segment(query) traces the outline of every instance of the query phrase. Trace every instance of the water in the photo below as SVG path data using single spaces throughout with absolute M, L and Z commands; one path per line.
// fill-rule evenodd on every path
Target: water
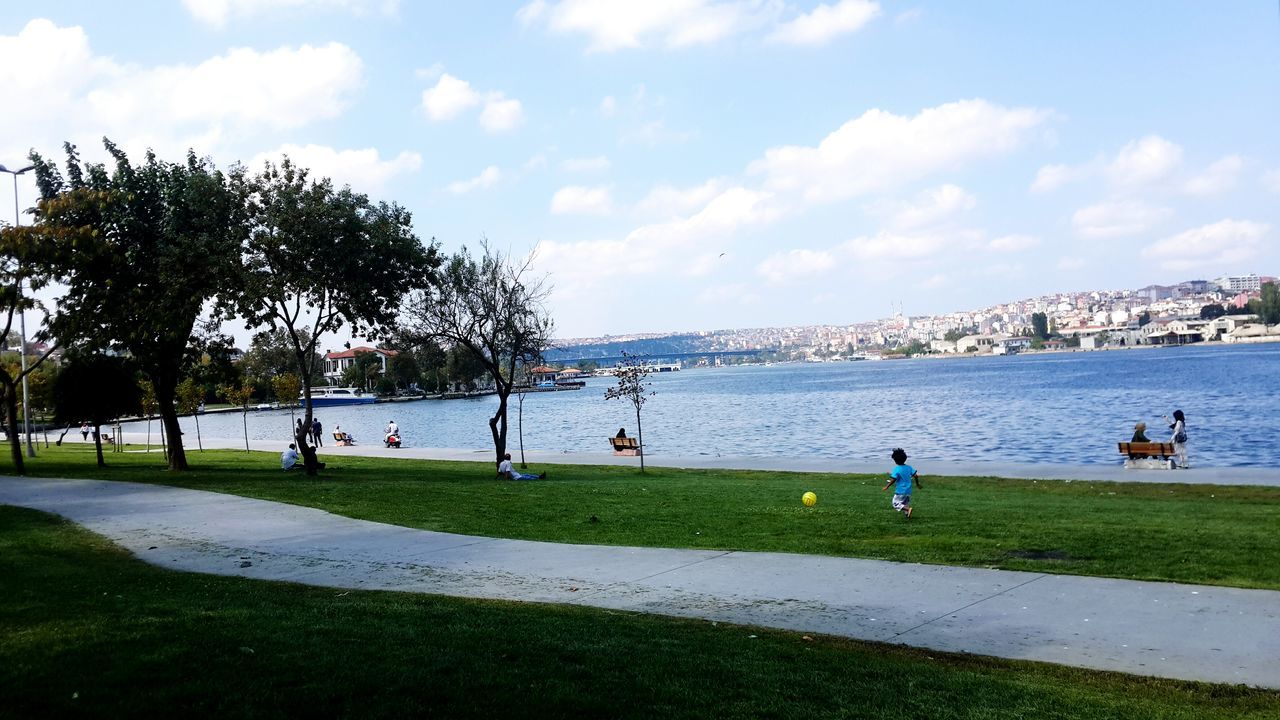
M 1276 466 L 1280 461 L 1275 422 L 1280 418 L 1280 343 L 972 358 L 802 364 L 687 370 L 650 376 L 654 393 L 643 409 L 644 438 L 649 454 L 670 456 L 801 457 L 886 461 L 891 447 L 904 446 L 915 460 L 1073 464 L 1117 463 L 1116 442 L 1129 440 L 1136 421 L 1145 420 L 1151 440 L 1168 440 L 1162 416 L 1180 408 L 1186 413 L 1191 461 L 1196 466 Z M 498 404 L 493 396 L 468 400 L 430 401 L 318 409 L 327 444 L 336 424 L 364 443 L 378 442 L 387 419 L 396 419 L 408 447 L 492 448 L 487 420 Z M 607 452 L 609 438 L 622 426 L 635 436 L 635 414 L 630 402 L 602 399 L 612 378 L 590 378 L 584 390 L 527 394 L 522 412 L 526 449 L 572 452 Z M 249 438 L 289 440 L 290 415 L 287 410 L 248 413 Z M 200 417 L 205 437 L 242 438 L 239 413 Z M 511 397 L 509 449 L 517 449 L 517 401 Z M 195 445 L 193 420 L 181 419 L 190 445 Z M 125 431 L 146 430 L 137 423 Z

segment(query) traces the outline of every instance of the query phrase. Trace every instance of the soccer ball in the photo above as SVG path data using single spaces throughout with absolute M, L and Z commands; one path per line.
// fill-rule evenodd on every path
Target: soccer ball
M 805 492 L 802 497 L 802 501 L 805 506 L 814 506 L 817 501 L 817 497 L 815 493 L 811 492 Z

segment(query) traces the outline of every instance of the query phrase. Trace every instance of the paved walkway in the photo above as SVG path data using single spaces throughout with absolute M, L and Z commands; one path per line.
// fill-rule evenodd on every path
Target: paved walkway
M 1156 676 L 1280 688 L 1280 592 L 909 564 L 802 555 L 571 545 L 485 538 L 423 531 L 341 517 L 320 510 L 208 492 L 121 482 L 0 477 L 0 502 L 58 513 L 120 544 L 148 563 L 172 569 L 345 588 L 396 590 L 469 597 L 572 604 L 703 619 Z
M 1254 467 L 1194 467 L 1184 470 L 1127 470 L 1122 467 L 1122 458 L 1118 455 L 1112 464 L 1078 465 L 1058 465 L 1022 463 L 950 462 L 912 461 L 923 476 L 967 476 L 1061 480 L 1280 486 L 1280 468 Z M 712 469 L 749 469 L 773 471 L 869 473 L 886 473 L 893 465 L 888 458 L 879 463 L 838 461 L 828 458 L 796 457 L 749 458 L 706 455 L 690 457 L 656 455 L 645 459 L 647 466 Z M 380 439 L 375 438 L 352 447 L 334 447 L 328 444 L 318 450 L 322 458 L 348 455 L 470 461 L 493 461 L 493 449 L 422 448 L 410 446 L 397 449 L 384 448 Z M 589 453 L 562 453 L 532 450 L 525 453 L 529 465 L 556 464 L 626 465 L 638 466 L 639 458 L 614 456 L 611 452 Z M 203 447 L 241 449 L 245 447 L 244 439 L 203 438 Z M 250 441 L 250 448 L 281 453 L 288 441 Z M 126 442 L 140 445 L 146 442 L 146 433 L 125 433 Z M 189 454 L 196 446 L 195 439 L 188 434 L 186 440 Z M 80 442 L 78 434 L 69 433 L 63 442 Z M 511 448 L 512 455 L 519 459 L 518 449 Z

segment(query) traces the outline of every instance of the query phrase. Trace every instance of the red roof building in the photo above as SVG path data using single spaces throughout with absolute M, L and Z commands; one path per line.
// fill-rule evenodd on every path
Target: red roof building
M 379 357 L 382 375 L 386 373 L 388 359 L 397 355 L 398 351 L 364 346 L 359 346 L 342 351 L 325 353 L 323 360 L 323 375 L 330 384 L 339 384 L 344 372 L 355 363 L 357 353 L 376 353 Z

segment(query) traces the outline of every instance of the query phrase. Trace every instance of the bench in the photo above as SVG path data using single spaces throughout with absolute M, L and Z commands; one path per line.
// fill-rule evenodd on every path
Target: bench
M 1173 443 L 1149 442 L 1118 442 L 1118 453 L 1127 457 L 1124 467 L 1132 469 L 1173 469 L 1175 453 Z
M 615 455 L 628 456 L 637 456 L 641 454 L 641 450 L 638 439 L 626 437 L 612 437 L 608 439 L 612 445 L 613 449 Z
M 337 446 L 351 446 L 355 444 L 351 436 L 345 432 L 335 431 L 333 433 L 333 437 Z

